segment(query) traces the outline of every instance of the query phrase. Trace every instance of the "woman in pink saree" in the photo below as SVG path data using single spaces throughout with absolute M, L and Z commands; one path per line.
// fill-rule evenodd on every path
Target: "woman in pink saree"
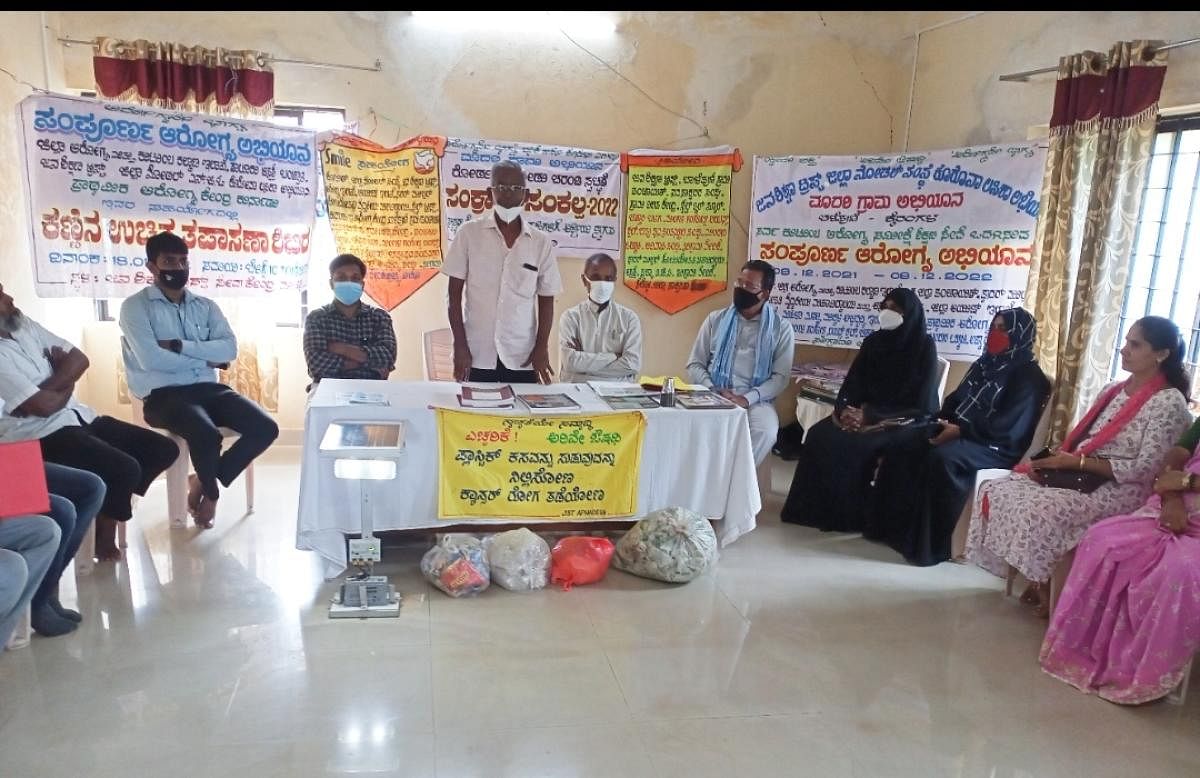
M 1166 696 L 1181 682 L 1186 666 L 1200 648 L 1200 422 L 1196 423 L 1170 452 L 1151 498 L 1135 513 L 1103 519 L 1089 529 L 1078 546 L 1073 566 L 1040 652 L 1043 671 L 1087 693 L 1094 693 L 1111 702 L 1133 706 Z

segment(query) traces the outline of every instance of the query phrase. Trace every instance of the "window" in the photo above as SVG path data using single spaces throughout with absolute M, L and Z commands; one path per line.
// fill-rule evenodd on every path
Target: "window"
M 1200 218 L 1200 199 L 1197 195 L 1200 177 L 1200 115 L 1162 118 L 1158 125 L 1137 226 L 1135 230 L 1129 275 L 1124 293 L 1119 334 L 1111 372 L 1114 377 L 1120 372 L 1119 352 L 1129 327 L 1139 318 L 1149 315 L 1168 317 L 1179 326 L 1186 344 L 1185 359 L 1195 382 L 1200 353 Z
M 277 105 L 272 122 L 280 126 L 299 127 L 315 131 L 340 130 L 345 127 L 345 111 L 339 108 L 288 106 Z M 332 259 L 336 254 L 336 247 L 323 200 L 323 188 L 319 188 L 317 213 L 310 242 L 311 256 L 317 260 L 310 263 L 308 283 L 309 287 L 322 288 L 327 282 L 326 263 L 321 259 Z M 308 313 L 308 293 L 299 294 L 299 299 L 292 295 L 270 295 L 255 303 L 255 307 L 268 306 L 278 327 L 301 327 Z M 122 301 L 118 298 L 103 298 L 94 300 L 97 321 L 113 321 Z M 86 97 L 95 97 L 95 93 L 81 93 Z

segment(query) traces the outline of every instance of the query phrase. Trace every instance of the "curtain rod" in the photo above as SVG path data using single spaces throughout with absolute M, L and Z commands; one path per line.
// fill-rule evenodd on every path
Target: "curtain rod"
M 382 72 L 382 65 L 380 60 L 376 59 L 373 66 L 366 66 L 312 61 L 306 60 L 278 58 L 268 55 L 270 62 L 280 64 L 289 64 L 320 68 L 358 70 L 372 72 Z M 94 41 L 59 37 L 58 41 L 65 45 L 76 44 L 94 46 Z
M 1001 75 L 997 79 L 1002 82 L 1026 82 L 1032 76 L 1057 72 L 1058 65 L 1052 67 L 1048 67 Z M 1200 38 L 1189 39 L 1168 43 L 1153 50 L 1154 52 L 1167 51 L 1176 48 L 1186 47 L 1200 42 Z

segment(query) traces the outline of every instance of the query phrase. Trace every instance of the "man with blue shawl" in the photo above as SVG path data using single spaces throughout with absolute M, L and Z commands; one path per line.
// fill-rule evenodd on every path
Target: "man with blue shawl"
M 767 301 L 774 285 L 775 268 L 764 260 L 751 260 L 744 265 L 735 283 L 732 306 L 712 312 L 702 323 L 687 364 L 687 380 L 703 385 L 747 410 L 752 447 L 756 465 L 761 464 L 775 443 L 779 428 L 779 420 L 773 402 L 788 383 L 794 354 L 794 334 L 792 328 Z

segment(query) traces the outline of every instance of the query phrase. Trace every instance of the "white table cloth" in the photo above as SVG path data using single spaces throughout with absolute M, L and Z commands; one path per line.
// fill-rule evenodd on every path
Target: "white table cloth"
M 325 561 L 326 577 L 338 576 L 346 566 L 344 535 L 361 531 L 359 482 L 334 477 L 332 458 L 320 456 L 319 445 L 329 423 L 337 421 L 405 421 L 405 453 L 400 457 L 396 480 L 372 482 L 374 530 L 435 529 L 453 524 L 544 523 L 529 519 L 498 520 L 485 518 L 441 520 L 437 519 L 438 445 L 434 407 L 457 409 L 458 384 L 450 382 L 399 382 L 328 379 L 321 381 L 310 398 L 306 416 L 297 527 L 297 549 L 317 551 Z M 722 519 L 716 529 L 723 546 L 754 529 L 761 502 L 745 410 L 738 408 L 726 410 L 691 410 L 674 408 L 647 410 L 638 487 L 637 512 L 629 521 L 656 509 L 684 506 L 708 517 Z M 569 394 L 587 414 L 612 412 L 587 384 L 560 384 L 540 387 L 515 385 L 513 390 Z M 382 393 L 390 401 L 388 406 L 337 404 L 337 396 L 352 392 Z M 518 409 L 495 412 L 521 414 L 524 410 L 518 402 Z

